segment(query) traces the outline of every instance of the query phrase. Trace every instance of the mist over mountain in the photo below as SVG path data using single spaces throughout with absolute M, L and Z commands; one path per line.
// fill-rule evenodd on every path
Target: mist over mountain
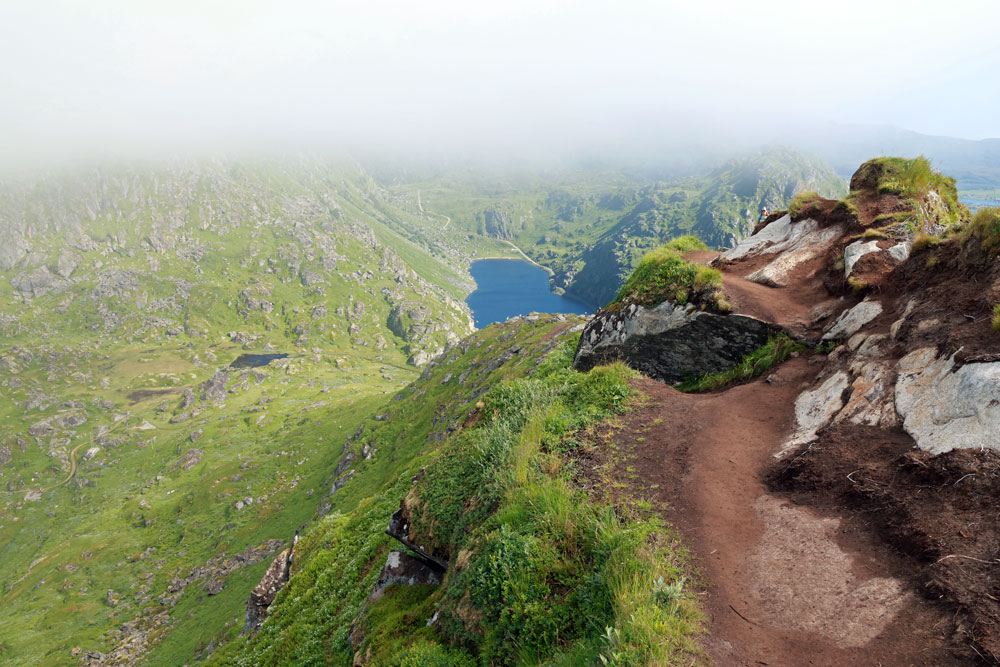
M 1000 270 L 1000 67 L 1000 3 L 962 0 L 928 10 L 905 0 L 716 2 L 560 0 L 368 2 L 13 0 L 0 6 L 0 664 L 86 667 L 316 665 L 367 667 L 772 665 L 996 665 L 1000 659 L 1000 602 L 995 598 L 1000 482 Z M 485 316 L 473 294 L 511 305 Z

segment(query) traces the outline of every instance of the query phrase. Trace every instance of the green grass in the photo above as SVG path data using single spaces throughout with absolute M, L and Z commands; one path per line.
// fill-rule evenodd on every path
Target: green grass
M 993 314 L 991 324 L 994 331 L 1000 332 L 1000 304 L 998 304 L 994 307 Z
M 811 191 L 802 191 L 797 194 L 788 205 L 788 211 L 793 219 L 798 217 L 806 207 L 820 198 L 819 192 Z
M 681 383 L 677 388 L 681 391 L 694 393 L 718 390 L 737 383 L 745 382 L 752 379 L 785 360 L 792 354 L 806 349 L 805 346 L 784 334 L 780 334 L 770 339 L 765 345 L 745 356 L 738 365 L 728 370 L 701 376 Z
M 916 231 L 927 231 L 932 223 L 947 226 L 968 220 L 969 212 L 959 201 L 955 180 L 936 171 L 923 155 L 913 158 L 881 157 L 870 160 L 861 165 L 853 177 L 851 183 L 852 190 L 861 189 L 872 190 L 882 195 L 895 195 L 905 202 L 909 203 L 910 211 L 891 214 L 900 219 L 912 218 Z M 940 198 L 940 204 L 933 202 L 930 195 L 933 190 Z
M 327 164 L 191 164 L 178 169 L 113 169 L 48 176 L 31 186 L 5 181 L 0 206 L 0 233 L 16 233 L 21 220 L 35 228 L 31 241 L 52 266 L 64 250 L 79 261 L 66 290 L 24 302 L 10 286 L 24 265 L 0 276 L 0 447 L 10 447 L 14 459 L 3 467 L 0 495 L 0 663 L 61 665 L 74 647 L 105 652 L 115 649 L 114 631 L 124 623 L 165 611 L 166 623 L 156 626 L 155 640 L 133 655 L 149 665 L 191 664 L 205 647 L 233 641 L 241 628 L 246 599 L 270 558 L 230 573 L 221 592 L 209 597 L 202 581 L 189 584 L 175 604 L 158 602 L 174 577 L 273 539 L 287 540 L 317 509 L 346 437 L 420 371 L 405 362 L 414 349 L 433 352 L 467 330 L 459 301 L 471 286 L 461 267 L 485 245 L 441 232 L 428 221 L 411 218 L 356 171 Z M 254 377 L 232 373 L 222 405 L 202 404 L 199 386 L 245 351 L 261 352 L 268 346 L 291 356 Z M 431 309 L 426 331 L 406 340 L 392 334 L 385 325 L 394 303 L 422 303 Z M 28 436 L 31 425 L 64 414 L 70 401 L 87 422 L 51 435 Z M 77 220 L 98 248 L 76 249 L 55 226 L 59 220 Z M 131 275 L 132 285 L 111 294 L 99 289 L 108 272 Z M 370 487 L 358 483 L 358 493 L 338 494 L 333 503 L 349 509 L 366 499 Z M 111 428 L 110 439 L 90 461 L 79 461 L 100 430 Z M 185 388 L 194 391 L 197 411 L 174 423 Z M 368 464 L 382 474 L 394 464 L 390 446 Z M 174 468 L 189 449 L 202 450 L 202 460 L 189 470 Z M 152 251 L 148 239 L 158 231 L 175 245 L 161 253 Z M 79 445 L 77 475 L 55 488 L 69 473 L 69 452 Z M 24 502 L 26 489 L 48 488 L 38 502 Z M 230 341 L 229 331 L 257 337 L 245 346 Z M 301 276 L 306 269 L 322 276 L 322 284 L 306 285 Z M 114 608 L 104 602 L 108 589 L 122 597 Z M 170 390 L 133 401 L 133 391 Z M 30 410 L 26 405 L 39 393 L 51 397 Z M 247 496 L 255 503 L 238 510 L 235 502 Z M 251 298 L 267 301 L 267 309 L 252 306 Z
M 677 252 L 682 253 L 697 251 L 705 251 L 709 250 L 708 246 L 696 236 L 690 235 L 685 235 L 674 239 L 667 243 L 664 247 Z
M 691 303 L 709 309 L 720 310 L 722 279 L 721 272 L 716 269 L 684 260 L 679 252 L 668 244 L 646 254 L 610 305 L 636 303 L 646 306 L 653 306 L 666 301 L 681 305 Z
M 964 242 L 973 238 L 977 239 L 982 249 L 992 256 L 1000 255 L 1000 208 L 988 207 L 978 210 L 968 225 L 963 228 L 959 235 L 959 239 Z
M 493 326 L 480 332 L 468 350 L 422 376 L 393 408 L 390 419 L 364 431 L 360 439 L 394 451 L 396 462 L 392 469 L 366 465 L 343 490 L 355 496 L 360 488 L 375 489 L 362 504 L 343 505 L 310 529 L 300 543 L 301 559 L 259 634 L 244 646 L 230 645 L 214 658 L 211 664 L 343 664 L 353 658 L 347 635 L 391 545 L 381 531 L 395 507 L 406 506 L 412 538 L 449 559 L 450 566 L 440 588 L 392 589 L 358 621 L 365 637 L 358 650 L 372 665 L 450 665 L 497 664 L 618 665 L 689 664 L 698 649 L 694 640 L 701 621 L 692 593 L 684 588 L 685 557 L 668 530 L 651 517 L 619 512 L 594 500 L 572 483 L 574 435 L 595 422 L 622 414 L 630 404 L 632 371 L 621 365 L 596 368 L 585 375 L 570 370 L 575 340 L 559 344 L 543 362 L 535 351 L 549 348 L 529 341 L 548 327 L 521 330 L 515 338 L 505 335 L 513 328 Z M 422 426 L 411 430 L 416 415 L 431 415 L 430 405 L 454 406 L 456 370 L 473 368 L 477 357 L 503 337 L 506 345 L 527 346 L 526 363 L 515 361 L 492 372 L 510 376 L 480 398 L 478 408 L 470 402 L 446 419 L 461 422 L 474 410 L 478 420 L 435 446 Z M 364 486 L 381 479 L 381 488 Z M 438 623 L 426 626 L 436 611 Z

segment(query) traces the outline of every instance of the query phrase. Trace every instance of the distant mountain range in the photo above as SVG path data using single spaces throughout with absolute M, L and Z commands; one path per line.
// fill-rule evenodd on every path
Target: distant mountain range
M 830 162 L 839 175 L 846 178 L 865 160 L 878 155 L 911 157 L 922 154 L 928 158 L 936 169 L 956 178 L 960 191 L 1000 190 L 1000 138 L 970 140 L 944 136 L 932 136 L 888 126 L 832 125 L 796 130 L 782 136 L 781 141 L 798 149 L 814 153 Z

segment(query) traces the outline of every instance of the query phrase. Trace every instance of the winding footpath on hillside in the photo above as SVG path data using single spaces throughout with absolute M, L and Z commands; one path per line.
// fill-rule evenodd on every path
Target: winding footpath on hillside
M 937 616 L 888 570 L 893 557 L 887 551 L 843 530 L 839 519 L 794 504 L 767 491 L 765 481 L 776 445 L 792 431 L 794 398 L 818 374 L 818 368 L 802 356 L 788 362 L 763 379 L 716 394 L 688 395 L 653 380 L 641 379 L 636 386 L 652 399 L 649 406 L 632 414 L 625 432 L 636 442 L 633 463 L 639 474 L 640 494 L 653 493 L 668 520 L 686 537 L 707 587 L 703 602 L 710 624 L 706 648 L 715 665 L 767 665 L 793 667 L 805 665 L 950 665 L 934 626 Z
M 628 478 L 631 495 L 650 498 L 689 545 L 700 579 L 702 603 L 709 620 L 703 645 L 712 664 L 748 666 L 941 665 L 979 664 L 955 650 L 953 614 L 920 593 L 912 564 L 855 515 L 849 516 L 841 505 L 819 495 L 804 505 L 768 484 L 775 474 L 809 452 L 811 445 L 786 461 L 776 455 L 796 431 L 796 400 L 823 378 L 827 356 L 805 351 L 749 383 L 706 394 L 684 394 L 666 384 L 644 377 L 634 384 L 648 399 L 625 419 L 622 430 L 606 436 L 626 445 L 626 462 L 610 462 L 618 478 Z M 817 323 L 851 305 L 849 299 L 829 295 L 816 272 L 829 257 L 818 255 L 794 268 L 785 287 L 771 287 L 748 279 L 775 256 L 744 260 L 733 267 L 722 261 L 724 292 L 734 311 L 777 324 L 791 333 L 815 340 Z M 709 263 L 717 253 L 701 252 L 684 255 L 690 261 Z

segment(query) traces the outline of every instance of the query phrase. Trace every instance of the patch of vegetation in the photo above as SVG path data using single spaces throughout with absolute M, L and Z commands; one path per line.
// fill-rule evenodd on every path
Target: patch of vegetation
M 888 238 L 886 234 L 883 230 L 875 228 L 867 228 L 862 234 L 857 237 L 863 239 L 883 239 Z
M 915 251 L 923 250 L 940 244 L 944 241 L 941 237 L 935 236 L 925 233 L 919 233 L 914 238 L 912 242 L 912 250 Z
M 684 555 L 666 528 L 637 509 L 601 505 L 572 483 L 572 456 L 580 429 L 626 412 L 632 398 L 628 381 L 635 373 L 619 363 L 580 374 L 570 369 L 576 341 L 544 343 L 547 326 L 507 324 L 485 328 L 388 404 L 389 418 L 365 428 L 355 440 L 381 452 L 373 462 L 363 462 L 329 515 L 313 526 L 299 542 L 292 580 L 279 595 L 258 635 L 242 646 L 232 642 L 215 655 L 211 664 L 350 664 L 356 649 L 372 665 L 591 664 L 660 664 L 690 663 L 701 621 L 693 596 L 684 589 Z M 448 557 L 450 565 L 441 587 L 394 587 L 357 622 L 364 639 L 354 648 L 348 636 L 392 542 L 382 532 L 390 514 L 402 503 L 409 513 L 411 538 Z M 517 345 L 521 353 L 483 377 L 508 378 L 473 402 L 464 401 L 475 373 L 459 386 L 454 377 Z M 449 423 L 467 423 L 436 447 L 428 433 Z M 438 620 L 428 628 L 427 621 L 437 612 Z
M 663 246 L 668 249 L 681 253 L 696 251 L 705 251 L 709 250 L 708 246 L 696 236 L 692 235 L 685 235 L 674 239 Z
M 1000 207 L 987 207 L 978 210 L 968 225 L 962 229 L 959 235 L 959 240 L 963 242 L 973 238 L 978 240 L 982 249 L 989 254 L 995 256 L 1000 254 Z
M 847 281 L 848 287 L 855 293 L 859 293 L 868 288 L 869 287 L 869 283 L 853 275 L 849 277 L 848 276 Z
M 816 191 L 802 191 L 797 194 L 788 205 L 788 211 L 793 219 L 797 218 L 807 206 L 813 203 L 822 197 Z
M 757 377 L 768 369 L 786 360 L 791 354 L 807 349 L 804 345 L 783 333 L 773 337 L 764 345 L 748 354 L 733 368 L 720 372 L 708 374 L 683 382 L 677 386 L 678 390 L 690 393 L 695 393 L 718 390 L 736 383 L 742 383 Z
M 856 196 L 849 194 L 847 196 L 837 202 L 832 211 L 833 214 L 840 216 L 846 216 L 854 218 L 858 217 L 858 212 Z
M 909 204 L 910 211 L 890 213 L 898 219 L 908 216 L 913 218 L 917 231 L 927 231 L 935 225 L 951 225 L 967 219 L 969 215 L 968 209 L 959 202 L 955 180 L 933 169 L 929 161 L 922 155 L 915 158 L 881 157 L 870 160 L 862 164 L 851 179 L 851 191 L 867 190 L 874 191 L 881 195 L 895 195 Z
M 679 252 L 668 245 L 649 252 L 645 255 L 609 307 L 631 302 L 646 306 L 654 306 L 666 301 L 681 305 L 691 303 L 706 309 L 722 311 L 724 306 L 722 302 L 722 276 L 719 270 L 684 260 Z
M 993 314 L 991 324 L 994 331 L 1000 332 L 1000 304 L 998 304 L 994 307 Z
M 615 664 L 669 664 L 695 649 L 690 639 L 698 624 L 692 601 L 681 589 L 669 601 L 655 585 L 659 581 L 676 585 L 682 575 L 678 555 L 656 521 L 618 518 L 609 508 L 594 504 L 583 491 L 574 487 L 550 456 L 567 448 L 561 444 L 577 430 L 625 409 L 630 392 L 626 379 L 633 373 L 621 364 L 596 368 L 586 375 L 574 374 L 567 366 L 543 368 L 531 378 L 503 385 L 484 398 L 483 425 L 451 445 L 403 502 L 409 510 L 411 538 L 450 554 L 453 563 L 441 593 L 441 633 L 453 643 L 474 648 L 481 662 L 491 664 L 535 664 L 552 660 L 559 664 L 581 664 L 603 654 Z M 608 632 L 617 639 L 613 646 L 600 646 Z

